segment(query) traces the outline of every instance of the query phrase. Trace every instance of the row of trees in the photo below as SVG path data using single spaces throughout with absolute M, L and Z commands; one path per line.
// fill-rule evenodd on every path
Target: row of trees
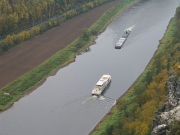
M 75 14 L 79 14 L 80 12 L 84 12 L 88 10 L 89 9 L 111 0 L 0 0 L 0 37 L 3 38 L 7 35 L 10 34 L 21 31 L 28 28 L 41 23 L 55 17 L 63 15 L 63 13 L 68 13 L 64 15 L 66 15 L 71 17 L 75 15 Z
M 113 0 L 0 0 L 0 41 L 1 39 L 0 46 L 0 53 L 4 52 L 8 50 L 14 46 L 39 34 L 40 34 L 51 28 L 56 26 L 60 24 L 66 20 L 95 7 L 102 4 Z
M 16 34 L 7 35 L 5 39 L 3 39 L 0 43 L 0 54 L 10 49 L 16 45 L 17 45 L 23 42 L 24 41 L 25 41 L 42 33 L 53 27 L 58 26 L 60 23 L 60 21 L 56 20 L 52 20 L 48 22 L 47 22 L 42 25 L 40 25 L 33 27 L 30 29 L 29 30 L 25 30 Z

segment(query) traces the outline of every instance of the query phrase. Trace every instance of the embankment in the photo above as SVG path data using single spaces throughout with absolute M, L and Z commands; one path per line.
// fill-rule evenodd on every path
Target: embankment
M 0 58 L 2 67 L 0 72 L 1 74 L 1 84 L 0 97 L 0 110 L 4 110 L 8 108 L 13 105 L 13 103 L 19 99 L 24 95 L 32 91 L 45 80 L 48 75 L 55 73 L 58 69 L 63 67 L 72 62 L 77 54 L 86 48 L 93 43 L 95 37 L 106 28 L 107 25 L 112 21 L 114 17 L 127 8 L 135 3 L 140 0 L 124 0 L 120 1 L 114 1 L 101 6 L 94 10 L 88 12 L 83 15 L 78 16 L 73 19 L 68 21 L 59 28 L 55 28 L 21 45 L 14 48 L 8 52 L 3 54 Z M 88 29 L 84 33 L 81 31 L 85 28 L 92 26 Z M 87 20 L 92 20 L 90 21 L 87 24 Z M 108 11 L 104 13 L 107 9 Z M 64 45 L 59 45 L 61 43 Z M 81 37 L 80 35 L 83 33 Z M 93 26 L 90 25 L 94 24 Z M 61 33 L 58 32 L 61 31 Z

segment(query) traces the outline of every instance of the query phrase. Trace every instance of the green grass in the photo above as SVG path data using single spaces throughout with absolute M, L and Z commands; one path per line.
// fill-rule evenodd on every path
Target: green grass
M 36 67 L 19 78 L 11 83 L 7 85 L 0 90 L 0 110 L 4 110 L 11 106 L 11 105 L 23 95 L 30 91 L 36 86 L 44 81 L 47 76 L 57 71 L 57 69 L 58 69 L 65 66 L 71 62 L 73 62 L 76 55 L 84 49 L 88 47 L 88 46 L 93 40 L 92 36 L 91 38 L 88 39 L 90 40 L 84 41 L 80 38 L 76 40 L 70 45 L 57 53 L 40 65 Z M 80 42 L 84 45 L 83 46 L 77 49 L 76 46 L 76 45 L 79 41 Z M 2 94 L 5 92 L 10 94 L 9 96 Z
M 61 50 L 44 62 L 30 71 L 4 87 L 0 89 L 0 111 L 5 110 L 11 106 L 13 105 L 13 103 L 29 92 L 36 88 L 35 87 L 43 82 L 46 78 L 48 76 L 55 72 L 59 69 L 65 66 L 74 61 L 76 55 L 83 51 L 85 49 L 94 42 L 94 36 L 90 33 L 88 39 L 84 40 L 82 36 L 77 39 L 65 48 Z M 116 6 L 107 11 L 88 31 L 96 30 L 97 34 L 101 33 L 106 27 L 113 19 L 115 16 L 139 0 L 126 0 L 119 2 Z M 11 94 L 9 96 L 5 95 L 4 96 L 4 92 Z
M 128 8 L 140 0 L 122 0 L 122 1 L 117 4 L 117 5 L 113 7 L 101 16 L 99 20 L 89 29 L 90 31 L 94 30 L 100 32 L 101 32 L 106 28 L 109 23 L 113 21 L 113 19 L 123 11 Z

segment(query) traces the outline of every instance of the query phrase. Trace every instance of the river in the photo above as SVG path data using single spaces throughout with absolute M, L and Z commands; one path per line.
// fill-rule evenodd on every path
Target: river
M 174 16 L 176 8 L 180 5 L 180 0 L 145 0 L 136 4 L 115 18 L 113 22 L 109 25 L 105 31 L 97 37 L 95 44 L 89 47 L 87 51 L 76 57 L 76 61 L 61 69 L 53 76 L 48 77 L 46 81 L 34 91 L 17 102 L 9 110 L 0 113 L 0 135 L 85 135 L 89 133 L 107 113 L 111 108 L 114 103 L 133 83 L 143 71 L 157 49 L 159 42 L 163 36 L 170 19 Z M 112 81 L 110 85 L 106 90 L 101 97 L 91 97 L 91 92 L 93 87 L 103 74 L 110 74 L 112 77 Z M 132 31 L 122 49 L 115 49 L 114 46 L 122 35 L 125 29 L 130 27 L 133 27 Z

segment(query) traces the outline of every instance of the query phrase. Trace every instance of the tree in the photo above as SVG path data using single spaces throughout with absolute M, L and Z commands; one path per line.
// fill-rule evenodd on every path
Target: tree
M 88 40 L 89 39 L 90 33 L 87 28 L 84 28 L 83 31 L 83 38 L 84 40 Z

